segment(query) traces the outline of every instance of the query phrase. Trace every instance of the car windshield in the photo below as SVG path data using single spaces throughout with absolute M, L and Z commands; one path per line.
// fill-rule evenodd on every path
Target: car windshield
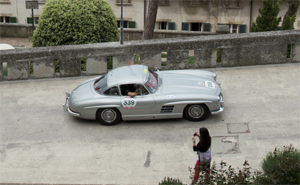
M 107 74 L 104 75 L 100 77 L 100 78 L 96 80 L 94 84 L 94 88 L 97 92 L 101 93 L 106 89 L 107 85 Z
M 149 90 L 153 93 L 157 90 L 158 86 L 158 75 L 150 70 L 149 69 L 149 73 L 150 71 L 148 79 L 145 85 L 149 88 Z

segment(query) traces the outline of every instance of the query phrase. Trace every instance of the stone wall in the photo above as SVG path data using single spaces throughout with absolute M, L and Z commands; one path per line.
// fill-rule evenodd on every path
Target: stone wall
M 28 38 L 32 36 L 32 24 L 30 24 L 0 23 L 0 37 L 17 37 Z M 194 36 L 199 36 L 214 35 L 217 33 L 213 32 L 204 32 L 184 31 L 175 31 L 165 30 L 163 31 L 159 30 L 155 30 L 154 35 L 154 39 L 173 38 L 187 37 Z M 124 28 L 124 41 L 138 40 L 142 40 L 143 29 L 134 29 Z
M 148 66 L 152 68 L 156 67 L 163 70 L 186 69 L 214 68 L 218 66 L 225 67 L 286 63 L 287 61 L 294 62 L 300 62 L 300 30 L 293 30 L 287 31 L 266 32 L 243 34 L 233 34 L 217 35 L 202 37 L 195 37 L 162 39 L 142 41 L 132 41 L 124 42 L 124 46 L 116 42 L 112 43 L 108 43 L 77 45 L 33 48 L 14 50 L 4 50 L 0 51 L 0 80 L 13 80 L 33 78 L 66 77 L 79 76 L 83 74 L 88 75 L 95 75 L 107 73 L 107 57 L 113 56 L 113 68 L 127 65 L 133 62 L 136 55 L 140 56 L 140 63 Z M 86 72 L 82 73 L 80 65 L 82 57 L 86 58 Z M 167 55 L 166 66 L 162 66 L 161 53 L 166 51 Z M 217 49 L 222 48 L 222 61 L 217 64 Z M 287 50 L 288 44 L 292 45 L 291 59 L 287 60 Z M 3 78 L 3 63 L 7 63 L 7 76 Z M 55 67 L 54 62 L 59 60 L 59 76 L 55 72 Z M 189 64 L 189 57 L 190 53 L 194 53 L 194 60 L 193 64 Z M 33 66 L 33 74 L 29 75 L 29 61 L 31 61 Z

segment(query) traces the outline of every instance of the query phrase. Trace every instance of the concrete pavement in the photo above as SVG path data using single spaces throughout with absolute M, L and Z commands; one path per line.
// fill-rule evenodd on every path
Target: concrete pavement
M 300 117 L 300 64 L 283 64 L 248 67 L 208 69 L 218 74 L 217 81 L 222 84 L 225 106 L 225 111 L 221 114 L 211 116 L 203 122 L 190 122 L 184 119 L 170 120 L 122 122 L 118 125 L 111 127 L 102 126 L 95 121 L 90 121 L 74 118 L 63 112 L 61 106 L 64 102 L 65 96 L 64 92 L 73 90 L 77 85 L 92 77 L 61 78 L 49 79 L 0 82 L 0 183 L 92 184 L 157 184 L 165 177 L 179 178 L 185 183 L 190 183 L 188 167 L 194 166 L 197 156 L 192 150 L 192 134 L 203 126 L 208 128 L 212 137 L 212 150 L 213 160 L 218 163 L 222 160 L 235 167 L 241 167 L 246 158 L 253 169 L 259 169 L 262 158 L 276 147 L 292 144 L 300 149 L 299 137 Z

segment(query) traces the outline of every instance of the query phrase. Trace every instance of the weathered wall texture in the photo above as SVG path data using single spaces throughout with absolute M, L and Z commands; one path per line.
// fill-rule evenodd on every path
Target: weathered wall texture
M 34 48 L 14 50 L 4 50 L 0 51 L 0 70 L 3 63 L 7 63 L 8 73 L 7 77 L 3 78 L 3 74 L 1 69 L 0 80 L 6 79 L 10 80 L 34 78 L 56 77 L 55 71 L 54 62 L 59 59 L 60 77 L 80 76 L 82 74 L 81 67 L 81 57 L 86 58 L 87 65 L 85 74 L 90 75 L 104 74 L 108 71 L 107 66 L 107 57 L 113 56 L 113 68 L 119 67 L 133 63 L 136 55 L 140 54 L 140 63 L 148 66 L 151 68 L 157 67 L 163 70 L 190 69 L 209 68 L 219 66 L 225 67 L 242 66 L 287 63 L 287 50 L 288 44 L 292 44 L 291 62 L 300 62 L 300 30 L 293 30 L 291 31 L 264 32 L 245 34 L 231 34 L 200 37 L 195 37 L 137 41 L 125 42 L 124 46 L 116 42 L 112 43 L 88 44 L 82 45 L 62 46 Z M 218 48 L 222 48 L 222 61 L 217 65 L 216 61 Z M 167 52 L 167 59 L 166 66 L 162 66 L 161 52 Z M 194 64 L 189 64 L 189 53 L 194 50 Z M 29 61 L 33 61 L 33 74 L 29 76 Z
M 22 24 L 0 23 L 0 37 L 15 37 L 28 38 L 32 36 L 32 25 L 28 24 Z M 161 31 L 159 30 L 155 30 L 153 38 L 155 39 L 172 38 L 188 37 L 195 36 L 197 36 L 216 35 L 216 33 L 214 32 L 204 32 L 184 31 L 175 31 L 165 30 Z M 124 41 L 138 40 L 142 40 L 143 29 L 133 29 L 125 28 L 124 31 Z

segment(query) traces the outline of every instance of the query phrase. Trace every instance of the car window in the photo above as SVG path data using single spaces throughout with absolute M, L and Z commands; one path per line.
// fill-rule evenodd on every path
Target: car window
M 107 85 L 107 74 L 104 75 L 100 77 L 100 78 L 96 80 L 94 84 L 94 88 L 97 92 L 101 93 L 106 89 Z
M 108 89 L 102 94 L 113 96 L 118 96 L 119 94 L 118 88 L 117 87 L 113 87 Z
M 121 92 L 123 96 L 127 96 L 128 94 L 128 92 L 135 92 L 135 85 L 133 84 L 124 84 L 126 85 L 122 85 L 120 86 Z
M 149 94 L 148 90 L 141 84 L 137 84 L 136 86 L 136 90 L 135 91 L 140 93 L 137 95 L 145 95 Z
M 157 74 L 153 72 L 150 70 L 149 69 L 149 73 L 150 71 L 148 79 L 145 85 L 147 86 L 149 90 L 153 93 L 157 90 L 158 86 L 158 78 Z
M 149 94 L 149 91 L 143 86 L 145 85 L 139 84 L 127 84 L 125 85 L 121 85 L 120 88 L 123 96 L 127 96 L 128 94 L 128 92 L 137 92 L 140 93 L 136 95 L 145 95 Z

